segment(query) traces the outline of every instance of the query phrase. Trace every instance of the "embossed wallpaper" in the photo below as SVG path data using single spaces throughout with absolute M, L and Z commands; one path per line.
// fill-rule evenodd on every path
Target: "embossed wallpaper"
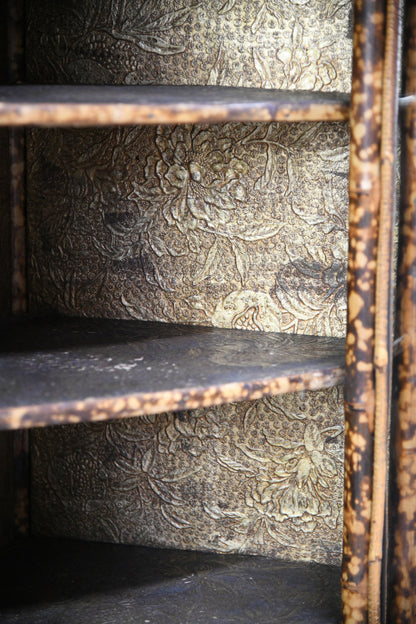
M 345 331 L 346 298 L 348 127 L 340 123 L 226 124 L 222 125 L 61 130 L 31 130 L 28 134 L 28 180 L 29 278 L 32 310 L 57 310 L 66 314 L 171 321 L 251 329 L 342 336 Z M 341 555 L 343 405 L 339 388 L 324 392 L 304 393 L 202 410 L 104 424 L 63 427 L 33 431 L 33 522 L 38 533 L 186 548 L 257 553 L 335 563 Z M 28 76 L 34 82 L 134 84 L 156 83 L 229 85 L 348 91 L 350 82 L 350 3 L 345 0 L 240 1 L 212 0 L 208 2 L 111 0 L 72 2 L 42 0 L 28 9 Z

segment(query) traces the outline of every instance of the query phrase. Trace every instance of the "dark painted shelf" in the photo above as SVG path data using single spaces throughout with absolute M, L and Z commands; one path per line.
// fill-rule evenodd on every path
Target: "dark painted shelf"
M 0 86 L 0 125 L 73 126 L 94 126 L 139 124 L 214 123 L 229 121 L 343 121 L 349 118 L 349 95 L 344 93 L 326 92 L 282 91 L 270 89 L 204 86 L 55 86 L 42 85 Z
M 18 428 L 151 414 L 174 410 L 189 409 L 241 400 L 254 399 L 266 395 L 329 387 L 342 383 L 344 372 L 344 339 L 191 326 L 135 321 L 95 319 L 44 319 L 5 322 L 0 327 L 0 428 Z
M 49 621 L 64 624 L 101 624 L 105 622 L 128 624 L 148 622 L 152 624 L 205 624 L 210 621 L 225 624 L 333 624 L 340 621 L 340 573 L 339 568 L 311 563 L 292 563 L 260 557 L 152 549 L 140 547 L 59 540 L 41 539 L 21 543 L 8 548 L 2 554 L 0 601 L 0 619 L 3 624 L 44 624 Z

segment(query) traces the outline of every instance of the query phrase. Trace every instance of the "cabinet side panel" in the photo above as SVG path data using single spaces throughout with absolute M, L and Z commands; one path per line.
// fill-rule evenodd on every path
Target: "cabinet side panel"
M 348 129 L 346 124 L 230 124 L 223 125 L 31 131 L 28 141 L 28 186 L 29 274 L 31 310 L 55 310 L 68 314 L 182 322 L 259 330 L 344 336 L 346 316 Z M 83 425 L 35 432 L 33 446 L 33 521 L 37 532 L 107 540 L 226 551 L 240 551 L 330 562 L 339 561 L 341 552 L 343 411 L 341 392 L 337 390 L 280 397 L 257 402 L 102 425 Z M 84 2 L 82 12 L 71 10 L 71 3 L 40 1 L 29 14 L 28 42 L 37 53 L 29 56 L 29 78 L 38 82 L 132 84 L 157 83 L 189 83 L 348 91 L 350 54 L 349 8 L 346 3 L 262 3 L 236 2 L 185 3 L 171 0 L 158 3 L 102 2 L 99 13 L 94 2 Z M 103 22 L 112 23 L 112 39 L 104 33 Z M 78 18 L 89 26 L 80 29 Z

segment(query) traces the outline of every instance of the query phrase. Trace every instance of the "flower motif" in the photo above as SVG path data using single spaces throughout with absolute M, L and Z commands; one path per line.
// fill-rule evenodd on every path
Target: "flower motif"
M 215 326 L 265 331 L 280 331 L 281 327 L 279 309 L 273 301 L 269 294 L 247 290 L 239 290 L 230 293 L 222 299 L 217 305 L 212 318 L 212 322 Z
M 294 26 L 292 33 L 292 45 L 285 45 L 279 49 L 276 55 L 278 60 L 283 66 L 284 80 L 281 88 L 294 88 L 302 90 L 319 90 L 329 85 L 335 78 L 337 74 L 334 66 L 323 58 L 322 49 L 328 47 L 329 43 L 311 46 L 304 41 L 302 25 L 298 21 Z
M 294 528 L 307 532 L 313 531 L 316 526 L 318 516 L 330 527 L 336 522 L 332 507 L 332 490 L 331 483 L 339 474 L 336 455 L 327 446 L 343 431 L 339 425 L 320 431 L 315 423 L 309 423 L 305 428 L 303 442 L 298 443 L 281 440 L 269 441 L 272 445 L 291 451 L 277 461 L 277 467 L 271 477 L 257 476 L 256 481 L 246 499 L 247 505 L 280 523 L 290 519 Z
M 240 180 L 248 168 L 247 164 L 231 155 L 231 139 L 218 137 L 215 130 L 198 127 L 180 126 L 173 128 L 161 126 L 157 129 L 156 145 L 158 150 L 158 155 L 148 157 L 145 172 L 146 186 L 149 192 L 164 196 L 164 216 L 168 224 L 177 227 L 183 234 L 189 230 L 202 229 L 214 231 L 217 226 L 222 226 L 229 222 L 236 205 L 236 201 L 243 201 L 247 194 Z

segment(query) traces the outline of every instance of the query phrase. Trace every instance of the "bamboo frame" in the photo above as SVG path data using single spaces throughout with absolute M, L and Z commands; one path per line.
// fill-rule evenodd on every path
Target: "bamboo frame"
M 398 368 L 399 384 L 398 415 L 395 424 L 392 437 L 395 443 L 395 453 L 393 453 L 394 521 L 394 550 L 391 568 L 391 577 L 393 590 L 390 621 L 402 624 L 413 623 L 416 617 L 416 532 L 415 528 L 416 506 L 416 356 L 416 279 L 415 271 L 416 253 L 416 100 L 412 97 L 403 110 L 402 129 L 402 174 L 400 262 L 399 273 L 399 328 L 402 349 Z M 408 31 L 406 39 L 407 61 L 405 84 L 405 95 L 416 96 L 416 2 L 412 0 L 407 6 L 407 27 Z
M 382 611 L 381 598 L 384 591 L 382 575 L 385 562 L 384 543 L 389 457 L 389 428 L 391 409 L 393 342 L 393 283 L 395 204 L 395 187 L 398 99 L 399 58 L 401 35 L 400 2 L 396 0 L 387 0 L 382 106 L 381 154 L 380 170 L 381 188 L 376 277 L 375 345 L 374 350 L 375 378 L 375 415 L 374 436 L 373 489 L 369 551 L 369 561 L 368 616 L 369 624 L 378 624 L 382 619 Z
M 380 192 L 380 156 L 384 23 L 384 2 L 380 0 L 364 1 L 356 0 L 354 6 L 354 52 L 351 111 L 350 187 L 347 344 L 345 400 L 346 424 L 345 455 L 344 550 L 342 576 L 343 621 L 348 624 L 366 622 L 368 606 L 368 556 L 372 495 L 372 469 L 375 397 L 374 386 L 374 331 L 376 263 Z

